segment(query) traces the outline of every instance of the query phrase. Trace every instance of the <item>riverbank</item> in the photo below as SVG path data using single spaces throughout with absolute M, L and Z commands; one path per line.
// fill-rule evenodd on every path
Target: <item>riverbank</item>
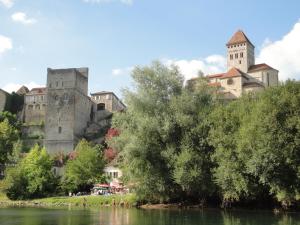
M 21 200 L 13 201 L 8 199 L 4 194 L 0 194 L 0 206 L 32 206 L 61 207 L 65 206 L 84 207 L 128 207 L 128 208 L 137 206 L 137 198 L 135 194 L 118 195 L 102 196 L 87 196 L 65 197 L 52 197 L 39 199 L 29 200 Z

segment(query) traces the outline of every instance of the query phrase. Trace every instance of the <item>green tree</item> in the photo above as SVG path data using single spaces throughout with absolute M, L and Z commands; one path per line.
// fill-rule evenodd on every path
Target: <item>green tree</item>
M 78 144 L 75 150 L 75 155 L 74 159 L 69 159 L 66 165 L 65 170 L 65 174 L 63 178 L 62 185 L 65 191 L 71 191 L 71 192 L 87 190 L 96 182 L 103 181 L 104 177 L 103 175 L 103 171 L 105 163 L 103 156 L 102 150 L 99 145 L 93 145 L 85 140 L 81 140 Z
M 215 164 L 213 175 L 214 175 L 214 180 L 220 189 L 221 195 L 224 201 L 237 201 L 244 198 L 248 198 L 253 193 L 253 189 L 255 189 L 255 179 L 247 172 L 245 162 L 246 157 L 243 154 L 238 147 L 240 139 L 239 132 L 244 122 L 248 120 L 256 100 L 253 95 L 246 95 L 236 101 L 221 103 L 214 109 L 210 115 L 210 120 L 212 124 L 210 132 L 210 142 L 215 148 L 214 152 L 212 155 L 212 160 Z
M 41 148 L 36 144 L 30 151 L 16 166 L 7 168 L 6 173 L 5 181 L 6 185 L 6 190 L 7 196 L 11 199 L 29 199 L 42 197 L 49 196 L 55 193 L 58 186 L 58 178 L 54 174 L 52 170 L 53 162 L 48 154 L 45 149 L 46 148 Z
M 244 159 L 247 172 L 257 177 L 260 183 L 268 187 L 270 193 L 275 195 L 277 199 L 287 207 L 294 201 L 300 198 L 300 131 L 300 82 L 289 81 L 278 87 L 269 89 L 262 93 L 248 120 L 243 125 L 240 130 L 239 145 L 239 149 L 244 152 Z
M 135 83 L 135 91 L 125 90 L 126 113 L 117 114 L 113 119 L 113 126 L 121 131 L 120 136 L 112 138 L 112 146 L 119 151 L 119 159 L 128 181 L 135 184 L 139 197 L 151 201 L 166 201 L 186 196 L 192 197 L 205 196 L 212 186 L 210 168 L 210 156 L 211 148 L 207 142 L 209 125 L 206 119 L 212 105 L 212 96 L 207 87 L 193 91 L 185 89 L 182 76 L 176 67 L 169 68 L 155 61 L 151 66 L 142 68 L 138 67 L 133 71 L 132 76 Z
M 15 127 L 10 124 L 8 119 L 6 118 L 1 122 L 0 123 L 0 171 L 3 170 L 4 170 L 5 166 L 8 162 L 8 159 L 11 154 L 12 154 L 14 147 L 15 144 L 19 138 L 19 132 Z

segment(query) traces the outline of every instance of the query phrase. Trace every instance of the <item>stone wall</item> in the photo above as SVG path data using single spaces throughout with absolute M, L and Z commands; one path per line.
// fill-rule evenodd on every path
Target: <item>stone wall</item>
M 267 70 L 263 70 L 250 73 L 249 73 L 251 81 L 258 82 L 259 82 L 263 83 L 265 87 L 273 86 L 277 86 L 278 84 L 278 71 L 274 69 L 269 69 Z
M 0 112 L 4 111 L 5 109 L 6 102 L 7 96 L 6 92 L 4 92 L 4 91 L 0 89 Z
M 227 70 L 229 70 L 234 67 L 235 67 L 246 73 L 247 73 L 248 69 L 250 66 L 255 64 L 254 49 L 254 48 L 251 44 L 247 43 L 243 43 L 239 44 L 236 44 L 227 46 Z
M 118 99 L 114 93 L 110 92 L 104 92 L 102 93 L 98 93 L 92 94 L 92 100 L 98 105 L 103 105 L 104 108 L 101 110 L 105 110 L 104 109 L 111 112 L 121 111 L 125 109 L 125 105 Z M 99 112 L 99 107 L 98 110 Z
M 56 70 L 48 69 L 47 84 L 48 89 L 47 100 L 48 105 L 46 115 L 46 138 L 45 143 L 47 151 L 52 154 L 59 152 L 67 153 L 74 150 L 74 148 L 85 129 L 90 118 L 91 107 L 91 103 L 87 95 L 87 86 L 88 80 L 87 73 L 87 69 L 82 68 L 81 71 L 86 71 L 86 74 L 82 74 L 76 69 L 60 69 Z

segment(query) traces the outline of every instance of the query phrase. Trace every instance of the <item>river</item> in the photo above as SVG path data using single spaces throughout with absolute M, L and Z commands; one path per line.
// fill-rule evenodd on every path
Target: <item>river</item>
M 300 225 L 300 215 L 296 213 L 283 214 L 275 215 L 271 212 L 240 211 L 230 212 L 225 212 L 217 210 L 147 210 L 111 208 L 95 209 L 88 209 L 84 210 L 80 209 L 56 209 L 34 208 L 0 208 L 0 225 Z

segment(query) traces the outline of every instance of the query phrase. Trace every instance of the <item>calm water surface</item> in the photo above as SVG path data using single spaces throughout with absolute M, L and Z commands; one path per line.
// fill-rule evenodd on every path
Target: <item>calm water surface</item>
M 0 208 L 0 224 L 3 225 L 300 225 L 300 215 L 297 213 L 292 213 L 284 215 L 275 215 L 270 212 L 258 212 L 244 211 L 227 213 L 215 210 L 200 211 L 192 210 L 148 210 L 126 209 L 101 209 L 97 210 L 93 209 L 82 210 L 76 209 L 53 209 L 31 208 Z

